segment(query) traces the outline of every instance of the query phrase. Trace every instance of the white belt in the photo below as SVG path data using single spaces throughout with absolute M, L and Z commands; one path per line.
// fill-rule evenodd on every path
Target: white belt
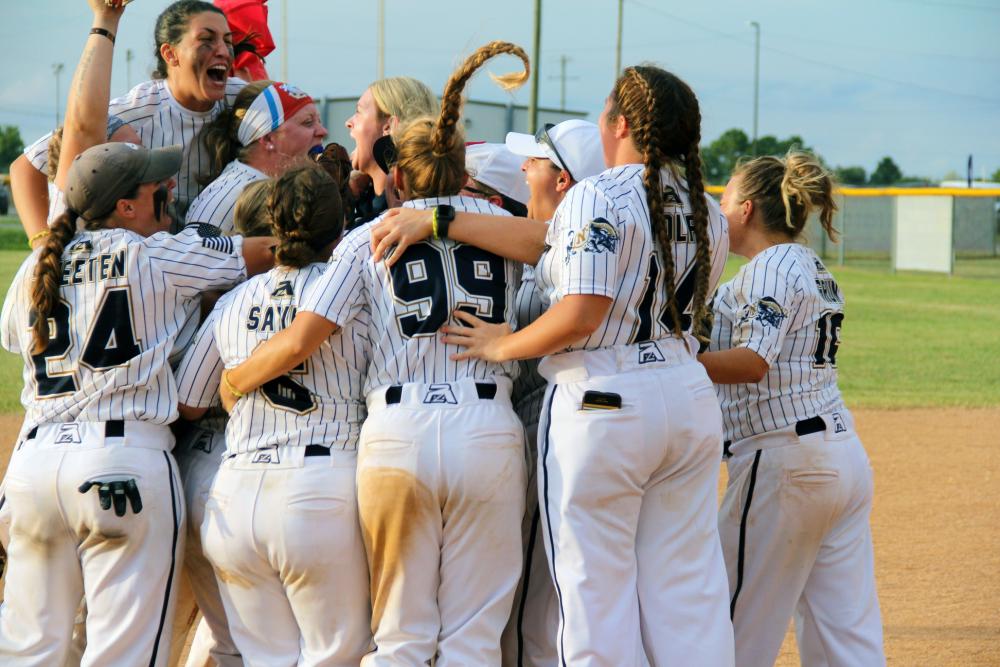
M 467 378 L 451 382 L 437 383 L 408 383 L 384 386 L 371 391 L 366 398 L 369 413 L 396 404 L 426 408 L 452 408 L 482 400 L 493 400 L 503 402 L 507 407 L 511 405 L 510 397 L 512 389 L 512 382 L 507 376 L 494 376 L 487 380 L 478 380 Z
M 550 383 L 563 383 L 584 381 L 592 377 L 612 376 L 625 371 L 670 367 L 695 362 L 699 342 L 692 336 L 685 334 L 683 338 L 673 337 L 628 345 L 620 345 L 591 350 L 577 350 L 546 356 L 539 364 L 539 373 Z

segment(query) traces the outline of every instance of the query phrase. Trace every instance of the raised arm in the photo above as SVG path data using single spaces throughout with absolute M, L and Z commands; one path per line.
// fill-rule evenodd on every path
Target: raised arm
M 523 218 L 463 212 L 457 212 L 448 230 L 448 239 L 469 244 L 503 257 L 526 264 L 535 265 L 543 252 L 548 227 L 546 223 Z M 371 228 L 373 259 L 379 262 L 383 257 L 390 268 L 409 246 L 432 236 L 432 209 L 421 210 L 403 207 L 390 210 Z
M 114 40 L 124 8 L 123 4 L 117 1 L 116 6 L 108 6 L 104 0 L 87 0 L 93 12 L 92 26 L 69 89 L 60 157 L 55 182 L 58 189 L 62 190 L 70 167 L 75 157 L 88 148 L 107 141 L 107 126 Z
M 38 234 L 48 229 L 47 223 L 49 202 L 47 176 L 36 168 L 28 159 L 25 154 L 21 154 L 10 166 L 11 190 L 15 207 L 25 232 L 29 239 L 35 239 L 32 243 L 32 248 L 44 243 L 44 238 L 36 238 Z

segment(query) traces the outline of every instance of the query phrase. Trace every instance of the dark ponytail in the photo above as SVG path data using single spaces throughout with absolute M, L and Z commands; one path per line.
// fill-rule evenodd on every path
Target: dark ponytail
M 289 170 L 274 183 L 268 198 L 268 207 L 273 234 L 279 241 L 274 253 L 278 265 L 300 268 L 317 261 L 325 260 L 324 249 L 341 235 L 344 225 L 344 213 L 338 185 L 327 173 L 318 167 L 312 165 Z

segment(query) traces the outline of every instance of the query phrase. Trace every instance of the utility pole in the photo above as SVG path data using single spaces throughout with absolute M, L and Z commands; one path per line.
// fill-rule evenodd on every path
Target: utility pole
M 56 122 L 55 127 L 59 128 L 60 122 L 60 104 L 61 100 L 60 89 L 60 81 L 61 73 L 64 68 L 64 63 L 54 63 L 52 67 L 56 82 L 56 96 L 55 119 Z
M 566 71 L 567 64 L 570 60 L 570 58 L 564 54 L 560 56 L 560 75 L 549 77 L 550 80 L 555 79 L 560 79 L 560 109 L 564 112 L 566 109 L 566 80 L 575 80 L 579 78 L 575 76 L 567 76 Z
M 377 79 L 384 79 L 385 49 L 385 0 L 378 0 L 377 27 Z
M 131 66 L 134 55 L 133 51 L 131 49 L 127 49 L 125 54 L 126 64 L 127 86 L 128 89 L 131 90 Z
M 528 132 L 534 134 L 537 128 L 538 106 L 538 95 L 540 60 L 541 19 L 542 13 L 541 0 L 534 0 L 534 31 L 531 64 L 531 85 L 528 114 Z
M 288 28 L 288 0 L 282 0 L 281 38 L 281 73 L 282 81 L 288 82 L 288 57 L 289 51 Z
M 622 44 L 623 22 L 623 8 L 624 0 L 618 0 L 618 14 L 617 29 L 616 50 L 615 73 L 615 77 L 616 81 L 621 72 L 621 56 Z
M 758 129 L 759 101 L 759 66 L 760 44 L 760 24 L 754 20 L 748 23 L 755 31 L 755 50 L 754 73 L 754 92 L 753 115 L 752 149 L 751 154 L 756 157 L 757 153 Z

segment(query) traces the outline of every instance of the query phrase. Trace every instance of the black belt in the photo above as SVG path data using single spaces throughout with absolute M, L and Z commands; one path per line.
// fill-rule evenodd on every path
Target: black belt
M 495 398 L 497 391 L 497 385 L 493 383 L 476 382 L 476 388 L 479 399 L 491 400 Z M 399 404 L 401 400 L 403 385 L 391 385 L 386 389 L 385 396 L 385 401 L 387 405 Z
M 826 430 L 826 423 L 820 416 L 815 416 L 810 418 L 796 422 L 795 429 L 797 436 L 802 436 L 822 432 Z M 732 456 L 730 449 L 732 441 L 727 440 L 723 442 L 723 452 L 724 458 L 728 458 Z
M 317 445 L 306 445 L 304 455 L 305 457 L 322 456 L 329 456 L 330 454 L 331 448 L 327 446 Z
M 120 438 L 124 437 L 125 423 L 123 420 L 111 420 L 105 422 L 105 437 L 110 438 Z M 25 439 L 28 440 L 34 439 L 37 435 L 38 425 L 29 431 Z

